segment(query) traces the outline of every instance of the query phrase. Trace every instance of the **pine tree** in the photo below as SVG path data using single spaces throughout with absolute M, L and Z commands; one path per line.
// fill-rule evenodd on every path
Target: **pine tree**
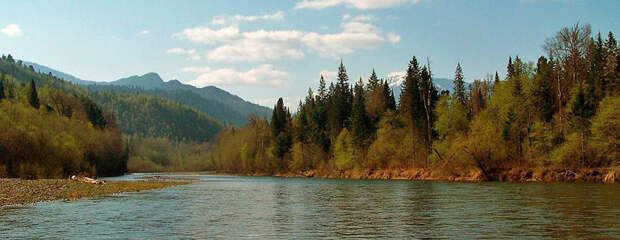
M 454 85 L 454 95 L 456 100 L 461 104 L 466 107 L 467 105 L 465 91 L 465 86 L 463 72 L 460 63 L 458 63 L 456 69 L 455 73 L 455 77 L 453 81 Z
M 616 93 L 620 92 L 620 55 L 618 52 L 617 43 L 615 38 L 612 32 L 609 32 L 608 37 L 604 45 L 604 53 L 603 78 L 603 89 L 607 95 L 612 95 Z
M 368 88 L 370 91 L 374 91 L 380 84 L 379 80 L 374 69 L 373 69 L 371 74 L 369 78 Z
M 289 128 L 289 123 L 291 118 L 290 113 L 286 107 L 284 106 L 282 98 L 279 98 L 274 108 L 271 121 L 271 125 L 272 135 L 275 140 L 272 154 L 281 162 L 277 165 L 281 169 L 286 168 L 286 164 L 284 162 L 284 156 L 289 152 L 292 145 L 292 137 Z
M 506 78 L 509 79 L 513 77 L 514 75 L 514 70 L 513 66 L 512 57 L 509 57 L 509 59 L 507 67 L 507 74 Z
M 4 99 L 5 98 L 6 98 L 4 86 L 4 78 L 5 78 L 3 73 L 1 73 L 0 76 L 0 100 Z
M 499 75 L 498 77 L 498 73 L 496 70 L 494 78 L 494 85 L 498 85 L 500 82 Z
M 354 145 L 359 149 L 364 149 L 369 142 L 370 134 L 372 132 L 370 120 L 366 112 L 365 105 L 365 96 L 363 83 L 361 77 L 354 87 L 354 96 L 352 113 L 351 118 L 351 126 L 352 140 Z
M 39 109 L 40 105 L 37 91 L 34 79 L 31 79 L 31 80 L 28 86 L 27 91 L 28 97 L 28 101 L 31 106 L 36 109 Z
M 531 92 L 531 107 L 536 108 L 539 115 L 544 121 L 551 121 L 553 114 L 553 107 L 554 97 L 553 90 L 551 84 L 553 80 L 552 77 L 552 67 L 548 61 L 545 57 L 541 56 L 537 61 L 536 72 L 533 80 L 533 84 Z
M 437 91 L 432 81 L 432 75 L 430 71 L 430 66 L 424 66 L 421 71 L 420 76 L 420 81 L 421 95 L 423 103 L 425 116 L 425 122 L 424 129 L 426 133 L 426 139 L 427 149 L 429 153 L 432 145 L 433 135 L 433 125 L 435 118 L 434 114 L 435 104 L 439 99 Z
M 323 75 L 321 75 L 320 78 L 318 90 L 318 94 L 316 97 L 318 105 L 319 104 L 324 104 L 327 98 L 327 93 L 326 84 Z
M 337 81 L 333 89 L 329 108 L 330 112 L 329 117 L 331 124 L 331 129 L 333 136 L 338 135 L 343 128 L 348 127 L 348 121 L 350 117 L 352 104 L 352 95 L 348 77 L 345 67 L 342 62 L 342 60 L 338 69 L 338 76 Z
M 384 81 L 382 82 L 383 86 L 382 91 L 383 89 L 383 97 L 385 98 L 386 106 L 386 110 L 389 110 L 394 112 L 396 111 L 396 107 L 395 98 L 392 90 L 391 90 L 389 85 L 387 81 Z
M 412 142 L 416 142 L 417 138 L 425 136 L 425 132 L 421 129 L 425 123 L 425 115 L 424 104 L 421 97 L 419 84 L 420 82 L 420 69 L 419 64 L 415 56 L 413 56 L 409 64 L 401 92 L 399 108 L 400 114 L 406 118 L 410 129 Z M 415 143 L 412 149 L 412 153 L 415 153 Z

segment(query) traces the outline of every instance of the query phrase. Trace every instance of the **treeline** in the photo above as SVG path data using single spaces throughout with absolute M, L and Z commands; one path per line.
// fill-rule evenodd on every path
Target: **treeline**
M 57 178 L 80 173 L 102 176 L 123 174 L 126 170 L 127 152 L 114 116 L 106 115 L 98 105 L 83 95 L 80 89 L 50 75 L 35 73 L 32 68 L 23 66 L 9 55 L 3 55 L 0 62 L 0 177 L 43 178 Z
M 548 54 L 539 58 L 536 62 L 525 62 L 517 56 L 508 58 L 506 78 L 500 79 L 498 73 L 466 84 L 462 66 L 458 63 L 455 71 L 453 92 L 438 92 L 434 85 L 430 66 L 419 63 L 415 56 L 410 60 L 402 86 L 400 98 L 396 101 L 386 81 L 379 79 L 373 71 L 366 83 L 361 79 L 351 86 L 344 65 L 340 65 L 336 82 L 327 86 L 322 77 L 316 95 L 311 89 L 294 116 L 284 105 L 282 98 L 278 100 L 270 121 L 254 118 L 243 129 L 227 129 L 216 138 L 211 162 L 216 169 L 230 172 L 253 173 L 300 172 L 311 170 L 330 172 L 381 169 L 425 168 L 447 174 L 460 174 L 474 170 L 488 176 L 497 170 L 518 167 L 568 168 L 594 168 L 620 165 L 620 51 L 611 31 L 604 40 L 600 33 L 593 37 L 590 25 L 576 25 L 562 30 L 547 40 L 543 47 Z
M 211 158 L 211 144 L 207 142 L 200 143 L 187 141 L 183 142 L 173 141 L 166 138 L 139 138 L 133 137 L 128 140 L 129 153 L 128 172 L 134 172 L 191 171 L 205 171 L 213 168 L 210 161 L 206 161 Z

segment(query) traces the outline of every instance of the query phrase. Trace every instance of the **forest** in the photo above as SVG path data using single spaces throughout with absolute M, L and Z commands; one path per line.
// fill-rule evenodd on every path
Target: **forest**
M 108 91 L 93 91 L 70 83 L 51 74 L 39 73 L 31 66 L 26 66 L 21 60 L 16 60 L 9 54 L 0 58 L 0 177 L 43 178 L 64 178 L 72 174 L 84 174 L 94 176 L 120 175 L 130 170 L 150 171 L 204 169 L 204 164 L 195 159 L 207 159 L 204 154 L 208 147 L 198 149 L 198 146 L 205 146 L 224 127 L 220 122 L 190 107 L 177 102 L 154 96 Z
M 526 61 L 517 55 L 507 59 L 505 78 L 500 79 L 498 72 L 469 83 L 465 82 L 465 68 L 458 62 L 454 76 L 454 90 L 440 92 L 434 87 L 431 65 L 420 63 L 414 55 L 408 64 L 399 99 L 395 99 L 386 80 L 379 79 L 373 70 L 366 82 L 361 79 L 351 83 L 343 63 L 339 64 L 337 81 L 328 85 L 322 77 L 316 92 L 310 89 L 294 115 L 285 107 L 281 97 L 274 107 L 271 120 L 254 118 L 242 129 L 230 128 L 220 133 L 214 143 L 211 161 L 214 169 L 229 172 L 251 174 L 305 173 L 311 171 L 324 175 L 343 176 L 346 172 L 417 168 L 428 169 L 440 175 L 463 175 L 477 170 L 485 179 L 502 169 L 519 168 L 537 168 L 572 169 L 618 167 L 620 162 L 620 53 L 614 35 L 610 32 L 604 36 L 600 33 L 593 35 L 591 25 L 576 24 L 562 29 L 546 40 L 542 48 L 547 53 L 534 61 Z
M 0 177 L 43 178 L 63 178 L 70 174 L 84 173 L 101 176 L 118 175 L 126 172 L 127 151 L 115 118 L 110 115 L 106 115 L 98 105 L 88 98 L 80 94 L 80 90 L 53 76 L 43 75 L 17 69 L 17 71 L 3 71 L 0 76 Z M 0 64 L 3 70 L 16 70 L 17 63 L 10 55 L 1 57 Z M 18 68 L 25 68 L 19 64 Z

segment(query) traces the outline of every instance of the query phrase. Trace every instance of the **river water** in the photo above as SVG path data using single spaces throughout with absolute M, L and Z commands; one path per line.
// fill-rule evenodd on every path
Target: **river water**
M 572 238 L 605 239 L 620 238 L 620 184 L 502 183 L 465 183 L 318 179 L 199 175 L 190 176 L 201 180 L 189 185 L 163 189 L 77 200 L 73 202 L 55 201 L 8 209 L 0 212 L 0 239 L 46 238 L 61 239 L 161 239 L 247 238 L 251 239 L 382 238 L 407 239 L 426 238 L 479 239 L 513 238 L 517 239 Z M 127 175 L 113 179 L 131 180 L 143 175 Z

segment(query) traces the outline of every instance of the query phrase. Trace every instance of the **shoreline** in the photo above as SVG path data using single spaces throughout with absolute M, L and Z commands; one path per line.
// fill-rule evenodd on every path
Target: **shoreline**
M 339 179 L 394 180 L 425 181 L 473 182 L 562 182 L 566 183 L 575 182 L 606 183 L 620 183 L 620 168 L 589 168 L 579 169 L 557 168 L 513 168 L 493 170 L 485 176 L 480 170 L 472 170 L 466 173 L 451 173 L 429 170 L 422 168 L 409 168 L 405 169 L 372 169 L 343 171 L 339 173 L 327 171 L 322 171 L 314 169 L 300 172 L 255 173 L 243 174 L 245 173 L 233 173 L 218 171 L 205 171 L 161 172 L 156 174 L 189 175 L 222 175 L 245 176 L 262 176 L 285 177 L 310 178 Z
M 90 198 L 127 192 L 138 192 L 146 190 L 159 189 L 189 184 L 192 182 L 188 181 L 109 181 L 104 185 L 77 182 L 65 179 L 50 179 L 28 180 L 9 178 L 0 178 L 0 211 L 7 207 L 28 205 L 39 202 L 53 201 L 62 199 L 70 201 L 74 201 L 81 198 Z
M 398 180 L 421 181 L 438 181 L 461 182 L 515 182 L 519 183 L 532 182 L 561 182 L 568 183 L 573 182 L 596 183 L 620 183 L 620 168 L 574 169 L 562 168 L 558 169 L 544 168 L 512 168 L 493 171 L 486 175 L 479 170 L 473 170 L 464 174 L 454 173 L 443 173 L 422 168 L 410 168 L 406 169 L 397 169 L 357 170 L 344 171 L 339 173 L 327 172 L 323 172 L 315 170 L 311 170 L 296 173 L 290 172 L 272 174 L 269 176 L 284 177 L 319 178 L 334 179 L 356 179 L 379 180 Z

